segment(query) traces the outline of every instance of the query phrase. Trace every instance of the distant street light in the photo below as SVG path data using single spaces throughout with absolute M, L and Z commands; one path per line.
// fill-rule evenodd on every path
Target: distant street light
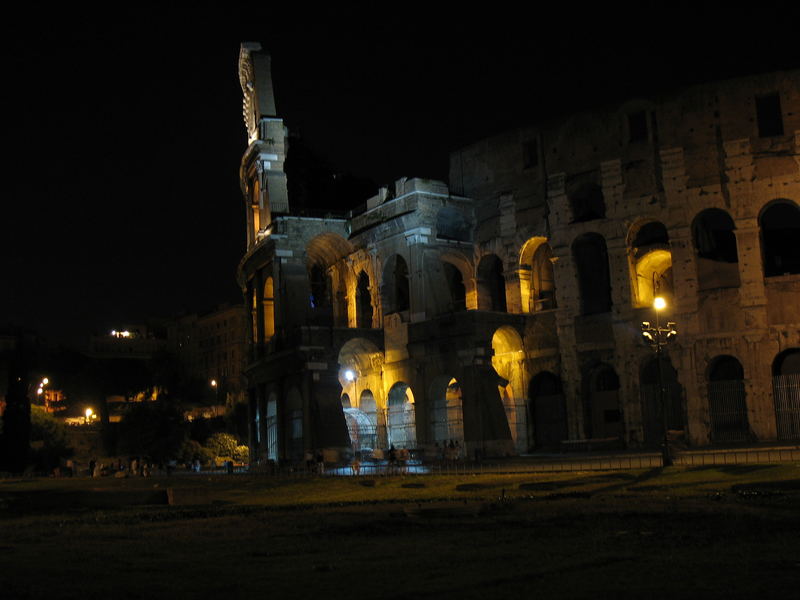
M 94 414 L 93 409 L 87 407 L 84 412 L 85 416 L 85 423 L 88 424 L 93 415 Z
M 665 327 L 660 326 L 660 311 L 667 307 L 666 299 L 659 296 L 654 299 L 653 306 L 655 310 L 656 318 L 655 328 L 651 326 L 651 322 L 647 321 L 642 322 L 642 337 L 656 351 L 659 397 L 662 409 L 663 427 L 663 452 L 662 456 L 663 466 L 671 466 L 673 463 L 669 448 L 668 437 L 668 429 L 669 413 L 664 384 L 662 361 L 663 348 L 677 336 L 676 324 L 668 321 Z

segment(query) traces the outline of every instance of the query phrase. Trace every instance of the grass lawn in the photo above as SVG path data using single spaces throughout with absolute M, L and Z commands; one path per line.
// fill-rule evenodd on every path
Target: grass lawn
M 800 584 L 800 464 L 785 464 L 580 473 L 284 479 L 250 476 L 186 476 L 156 479 L 78 479 L 0 480 L 0 598 L 232 598 L 261 596 L 275 598 L 485 598 L 562 597 L 749 598 L 794 597 Z M 109 493 L 117 498 L 170 487 L 172 506 L 124 506 L 102 509 L 81 507 L 81 500 Z

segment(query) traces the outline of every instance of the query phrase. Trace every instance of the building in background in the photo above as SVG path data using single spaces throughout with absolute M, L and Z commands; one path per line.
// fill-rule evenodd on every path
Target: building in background
M 581 446 L 658 447 L 665 428 L 692 445 L 800 439 L 800 224 L 800 74 L 796 70 L 692 87 L 667 97 L 633 99 L 623 104 L 502 134 L 451 154 L 450 183 L 404 178 L 379 191 L 359 213 L 315 218 L 291 214 L 284 170 L 287 132 L 275 109 L 268 57 L 253 43 L 241 47 L 239 70 L 249 142 L 240 170 L 247 217 L 247 250 L 237 271 L 248 311 L 247 385 L 252 459 L 298 461 L 310 450 L 367 453 L 392 445 L 432 453 L 448 444 L 468 455 L 509 455 L 541 449 Z M 641 337 L 642 323 L 655 320 L 653 301 L 657 295 L 668 300 L 661 319 L 676 323 L 679 335 L 659 363 Z

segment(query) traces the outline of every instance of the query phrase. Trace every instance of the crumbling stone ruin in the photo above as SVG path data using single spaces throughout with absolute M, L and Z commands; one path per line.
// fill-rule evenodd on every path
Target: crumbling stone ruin
M 249 141 L 240 170 L 247 212 L 247 250 L 237 274 L 252 316 L 248 380 L 253 461 L 300 461 L 310 451 L 366 454 L 393 446 L 430 454 L 453 445 L 462 456 L 494 456 L 573 447 L 659 447 L 666 425 L 671 437 L 694 446 L 800 438 L 800 71 L 782 72 L 696 86 L 668 96 L 638 100 L 506 133 L 451 153 L 449 182 L 401 178 L 343 218 L 293 216 L 283 169 L 287 132 L 275 110 L 268 57 L 254 44 L 241 48 L 239 69 Z M 656 323 L 678 334 L 664 349 L 660 363 L 642 335 L 643 322 Z M 667 307 L 655 315 L 654 298 L 664 297 Z

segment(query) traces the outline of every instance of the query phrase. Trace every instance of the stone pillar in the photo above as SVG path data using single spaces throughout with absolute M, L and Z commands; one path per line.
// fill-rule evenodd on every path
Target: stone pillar
M 520 285 L 520 269 L 511 267 L 510 269 L 504 269 L 505 289 L 507 313 L 518 314 L 526 311 L 521 296 Z

